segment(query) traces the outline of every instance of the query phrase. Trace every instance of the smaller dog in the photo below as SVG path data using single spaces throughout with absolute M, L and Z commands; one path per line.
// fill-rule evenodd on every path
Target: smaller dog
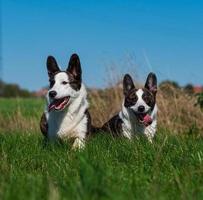
M 87 94 L 86 89 L 82 81 L 82 72 L 79 58 L 77 54 L 73 54 L 71 57 L 66 71 L 61 71 L 54 57 L 50 56 L 47 59 L 47 67 L 50 85 L 49 90 L 47 94 L 47 104 L 44 112 L 41 118 L 40 127 L 41 131 L 46 137 L 50 139 L 63 138 L 74 138 L 73 148 L 82 148 L 85 144 L 85 140 L 87 136 L 90 132 L 91 126 L 91 119 L 88 110 L 89 105 L 87 99 Z
M 117 115 L 112 118 L 102 126 L 101 130 L 106 132 L 110 132 L 113 136 L 117 136 L 121 135 L 130 139 L 134 136 L 140 134 L 145 135 L 151 143 L 156 132 L 157 122 L 157 107 L 156 103 L 157 83 L 157 79 L 155 74 L 150 73 L 147 78 L 144 88 L 136 89 L 132 79 L 130 75 L 128 74 L 125 75 L 123 81 L 123 87 L 124 99 L 122 105 L 122 110 Z

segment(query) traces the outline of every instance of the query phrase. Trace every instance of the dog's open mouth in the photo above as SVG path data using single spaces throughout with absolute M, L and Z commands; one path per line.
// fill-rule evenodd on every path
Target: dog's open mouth
M 57 110 L 60 111 L 62 110 L 68 105 L 70 97 L 66 97 L 59 99 L 55 99 L 49 104 L 48 108 L 49 112 L 53 110 Z
M 134 112 L 139 122 L 140 123 L 146 126 L 148 126 L 152 123 L 152 119 L 150 115 L 147 113 L 138 113 Z

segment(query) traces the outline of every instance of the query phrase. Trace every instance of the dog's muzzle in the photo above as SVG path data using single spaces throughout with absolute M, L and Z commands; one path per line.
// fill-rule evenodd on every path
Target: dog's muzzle
M 151 117 L 148 113 L 141 113 L 135 112 L 135 111 L 131 109 L 134 114 L 136 117 L 139 123 L 142 124 L 147 127 L 147 126 L 151 125 L 151 124 L 153 121 Z
M 59 99 L 55 99 L 49 104 L 48 108 L 49 112 L 53 110 L 60 111 L 64 109 L 64 108 L 68 106 L 70 97 L 66 97 Z

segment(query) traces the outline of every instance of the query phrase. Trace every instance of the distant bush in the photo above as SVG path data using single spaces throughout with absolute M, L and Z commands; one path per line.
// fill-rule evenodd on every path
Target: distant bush
M 177 91 L 181 90 L 181 88 L 177 82 L 173 81 L 165 80 L 167 81 L 162 81 L 159 85 L 159 87 L 160 91 L 164 94 L 166 94 L 170 96 L 178 96 L 179 94 Z
M 32 95 L 32 93 L 27 90 L 23 89 L 22 89 L 16 84 L 9 84 L 5 83 L 2 81 L 0 81 L 0 97 L 7 97 L 5 98 L 14 97 L 31 97 Z
M 180 87 L 178 83 L 174 81 L 166 80 L 167 81 L 163 81 L 159 84 L 159 88 L 169 88 L 172 89 L 170 88 L 180 89 Z
M 185 92 L 189 95 L 193 95 L 194 93 L 194 86 L 193 85 L 189 83 L 190 84 L 188 84 L 183 88 Z

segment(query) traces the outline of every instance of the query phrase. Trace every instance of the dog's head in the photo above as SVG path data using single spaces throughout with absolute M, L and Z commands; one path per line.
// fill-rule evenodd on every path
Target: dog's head
M 143 123 L 147 125 L 151 124 L 152 120 L 153 119 L 150 119 L 149 115 L 153 110 L 156 103 L 157 82 L 157 79 L 155 74 L 154 73 L 150 73 L 147 78 L 144 88 L 138 89 L 136 88 L 130 75 L 128 74 L 125 75 L 123 80 L 123 84 L 124 98 L 125 96 L 124 102 L 124 106 L 134 113 L 140 123 Z
M 47 67 L 50 85 L 47 96 L 48 96 L 49 102 L 49 103 L 48 107 L 49 111 L 54 110 L 61 111 L 72 103 L 74 99 L 78 97 L 82 82 L 82 72 L 80 62 L 80 60 L 77 54 L 73 54 L 70 58 L 70 60 L 67 68 L 66 71 L 61 71 L 54 57 L 52 56 L 48 56 L 47 61 Z

